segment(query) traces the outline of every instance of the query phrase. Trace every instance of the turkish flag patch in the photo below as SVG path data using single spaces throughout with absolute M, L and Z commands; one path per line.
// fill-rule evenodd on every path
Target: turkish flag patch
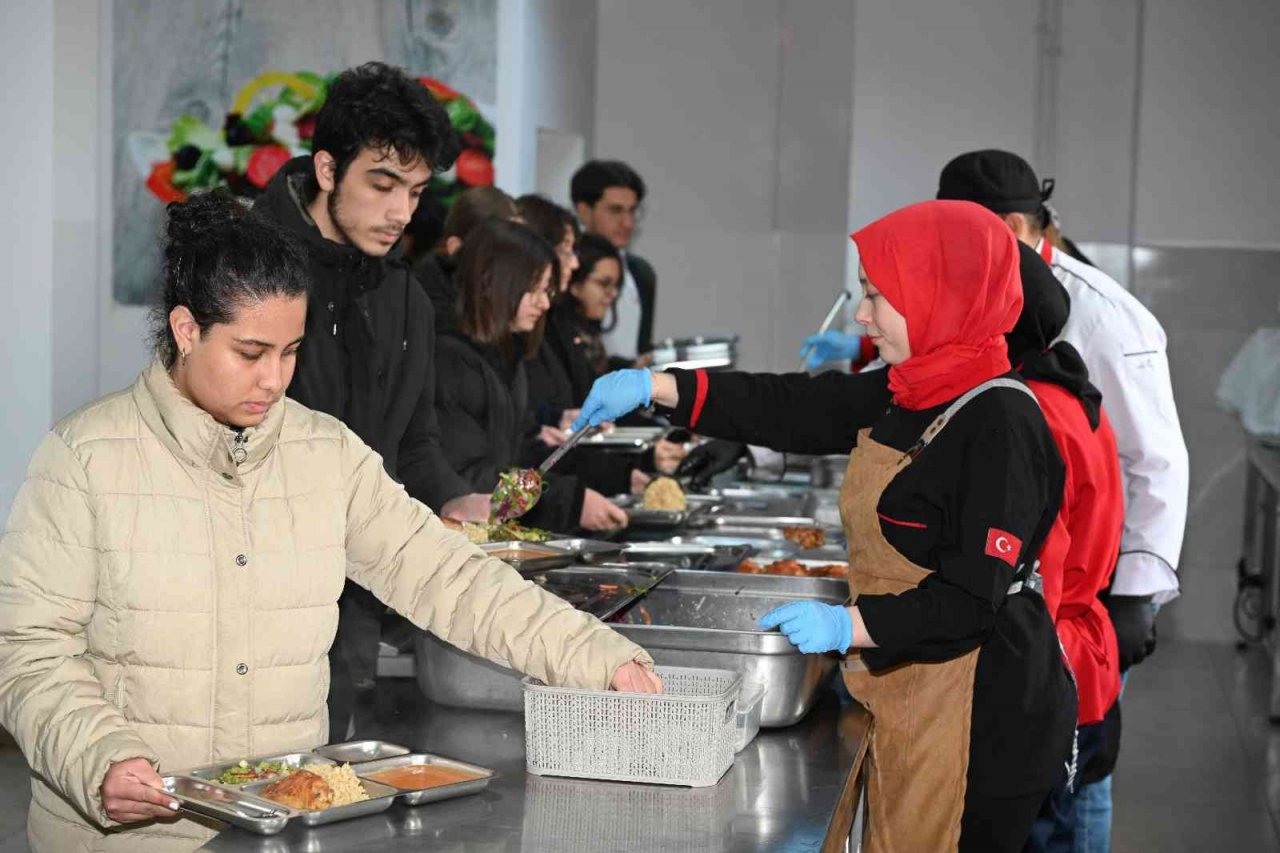
M 1004 561 L 1011 567 L 1015 567 L 1017 560 L 1022 548 L 1022 541 L 1012 534 L 997 528 L 990 528 L 987 535 L 985 554 Z

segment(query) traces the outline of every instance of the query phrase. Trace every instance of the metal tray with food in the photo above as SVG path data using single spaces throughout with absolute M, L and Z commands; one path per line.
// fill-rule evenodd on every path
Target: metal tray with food
M 183 775 L 165 775 L 161 779 L 164 791 L 178 801 L 180 809 L 237 826 L 259 835 L 273 835 L 283 830 L 296 813 L 288 808 L 234 788 L 213 784 L 205 780 Z
M 837 605 L 846 601 L 849 593 L 846 581 L 819 577 L 791 577 L 677 570 L 661 585 L 615 618 L 610 626 L 649 651 L 660 665 L 733 669 L 745 678 L 768 686 L 761 709 L 761 726 L 783 727 L 801 720 L 817 700 L 818 692 L 836 666 L 836 656 L 800 653 L 781 632 L 760 630 L 757 619 L 773 607 L 795 600 L 815 600 Z
M 523 574 L 569 566 L 575 561 L 575 556 L 572 552 L 545 542 L 532 542 L 511 541 L 507 542 L 491 542 L 478 546 L 489 555 L 507 563 Z
M 847 559 L 842 556 L 834 559 L 807 559 L 785 558 L 772 561 L 759 557 L 744 560 L 736 569 L 737 573 L 748 574 L 799 577 L 833 578 L 846 581 L 850 568 Z
M 349 765 L 342 765 L 340 769 L 345 770 L 342 777 L 343 790 L 335 790 L 329 785 L 329 794 L 337 804 L 316 808 L 279 804 L 291 812 L 290 819 L 312 827 L 379 813 L 389 808 L 400 793 L 397 788 L 374 781 L 357 777 Z M 245 786 L 241 790 L 262 800 L 275 803 L 269 790 L 276 782 L 260 782 Z M 357 786 L 365 798 L 352 801 L 358 793 L 355 788 L 345 786 Z M 307 791 L 299 791 L 305 798 Z
M 600 619 L 605 620 L 661 583 L 674 569 L 664 565 L 620 564 L 606 566 L 561 568 L 531 575 L 531 579 L 548 591 L 567 601 L 577 609 L 590 613 Z
M 488 787 L 496 773 L 490 769 L 429 753 L 413 753 L 361 764 L 352 768 L 360 778 L 391 786 L 399 791 L 398 800 L 411 806 L 478 793 Z
M 512 711 L 522 711 L 524 706 L 519 674 L 510 669 L 459 649 L 423 631 L 415 639 L 417 683 L 424 695 L 433 701 L 454 707 Z M 672 566 L 657 564 L 620 564 L 615 566 L 579 567 L 553 570 L 534 577 L 545 588 L 601 619 L 606 619 L 651 589 L 672 571 Z
M 550 540 L 543 544 L 568 551 L 580 562 L 591 563 L 615 557 L 623 552 L 625 546 L 621 543 L 600 540 L 580 538 L 561 538 Z
M 348 763 L 352 765 L 407 755 L 411 750 L 399 744 L 378 740 L 360 740 L 322 746 L 315 749 L 314 754 L 338 763 Z
M 294 752 L 255 757 L 209 765 L 181 772 L 180 776 L 188 776 L 215 784 L 231 787 L 237 787 L 259 782 L 272 781 L 288 775 L 308 763 L 335 764 L 335 761 L 310 752 Z

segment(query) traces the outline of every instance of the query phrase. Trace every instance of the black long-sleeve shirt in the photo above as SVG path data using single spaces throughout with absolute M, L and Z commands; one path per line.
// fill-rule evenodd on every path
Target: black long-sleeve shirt
M 877 504 L 881 530 L 888 543 L 914 564 L 933 571 L 916 587 L 897 595 L 862 595 L 856 603 L 877 648 L 863 650 L 862 658 L 873 671 L 908 662 L 949 660 L 981 646 L 975 688 L 970 783 L 994 791 L 1036 791 L 1060 766 L 1057 759 L 1074 720 L 1074 693 L 1065 682 L 1055 634 L 1042 600 L 1034 592 L 1006 597 L 1018 564 L 1034 560 L 1059 510 L 1065 470 L 1035 399 L 1015 389 L 995 388 L 972 399 L 919 456 L 892 480 Z M 847 453 L 855 446 L 859 430 L 870 426 L 872 440 L 906 452 L 950 402 L 916 412 L 892 405 L 886 370 L 850 375 L 707 373 L 700 402 L 696 372 L 674 371 L 681 398 L 671 417 L 703 434 L 804 454 Z M 1018 557 L 1010 563 L 992 554 L 991 544 L 1001 533 L 1021 541 Z M 1029 730 L 1055 740 L 1043 756 Z

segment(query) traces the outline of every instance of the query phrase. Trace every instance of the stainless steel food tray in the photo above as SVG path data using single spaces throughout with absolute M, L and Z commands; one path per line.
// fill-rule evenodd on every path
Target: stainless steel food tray
M 306 763 L 335 764 L 335 761 L 312 752 L 301 751 L 248 758 L 242 760 L 250 767 L 262 762 L 270 762 L 284 764 L 295 770 Z M 218 782 L 216 778 L 225 771 L 238 766 L 241 760 L 237 760 L 218 763 L 180 772 L 177 776 L 187 776 L 221 786 L 233 788 L 244 787 L 252 783 L 235 784 Z M 275 781 L 271 779 L 257 781 Z
M 695 369 L 730 368 L 736 363 L 736 347 L 738 340 L 737 335 L 725 336 L 697 336 L 690 338 L 666 339 L 658 343 L 653 350 L 653 368 L 658 369 L 673 367 L 681 367 L 687 369 Z
M 599 432 L 582 440 L 580 445 L 599 447 L 636 452 L 642 452 L 649 449 L 665 432 L 664 427 L 616 427 L 611 430 Z
M 606 620 L 637 598 L 644 595 L 674 570 L 669 566 L 641 564 L 610 566 L 574 566 L 533 575 L 532 579 L 548 591 L 564 599 L 578 609 L 591 614 L 602 620 Z
M 699 521 L 699 526 L 714 527 L 767 527 L 774 528 L 800 526 L 809 527 L 821 527 L 813 517 L 793 515 L 745 515 L 716 513 L 702 517 Z
M 259 835 L 273 835 L 283 830 L 296 813 L 286 807 L 244 792 L 236 788 L 212 784 L 204 780 L 182 775 L 167 775 L 161 778 L 164 790 L 178 802 L 183 810 L 238 826 Z
M 624 559 L 629 560 L 668 562 L 677 568 L 717 571 L 733 570 L 745 559 L 755 553 L 755 549 L 745 546 L 716 546 L 685 543 L 678 544 L 669 542 L 638 542 L 627 544 Z
M 778 631 L 762 631 L 757 624 L 758 618 L 773 607 L 795 600 L 812 599 L 836 605 L 848 598 L 847 582 L 837 579 L 754 575 L 677 570 L 658 587 L 618 617 L 612 627 L 649 651 L 659 664 L 737 670 L 747 680 L 759 681 L 767 686 L 761 712 L 761 726 L 777 727 L 795 724 L 807 714 L 837 664 L 835 655 L 802 654 Z
M 624 549 L 624 545 L 620 543 L 582 538 L 565 538 L 552 540 L 544 544 L 562 549 L 571 553 L 578 561 L 591 563 L 610 558 L 621 554 Z
M 418 765 L 433 765 L 475 774 L 477 778 L 425 789 L 403 789 L 393 785 L 400 793 L 396 796 L 401 802 L 411 806 L 459 797 L 483 791 L 497 775 L 493 770 L 464 762 L 429 753 L 413 753 L 360 764 L 352 768 L 363 780 L 373 773 L 388 769 Z
M 380 740 L 360 740 L 322 746 L 314 750 L 314 754 L 338 763 L 349 763 L 353 765 L 402 756 L 409 754 L 410 750 L 402 745 Z
M 341 806 L 336 806 L 321 810 L 299 810 L 281 806 L 290 812 L 290 819 L 312 827 L 379 813 L 389 809 L 399 793 L 398 789 L 371 780 L 359 779 L 360 783 L 369 796 L 368 800 Z M 269 802 L 261 797 L 261 790 L 272 782 L 258 782 L 242 787 L 244 792 Z
M 715 503 L 696 500 L 688 503 L 685 510 L 662 510 L 645 508 L 640 497 L 632 495 L 619 495 L 610 499 L 618 506 L 626 511 L 632 526 L 654 529 L 675 529 L 683 526 L 691 520 L 712 509 Z
M 519 674 L 508 668 L 465 652 L 423 631 L 416 639 L 416 677 L 423 694 L 433 701 L 456 707 L 516 711 L 524 709 Z M 576 567 L 550 571 L 538 576 L 546 578 L 543 587 L 599 618 L 606 619 L 660 582 L 673 570 L 671 566 L 656 564 L 628 564 L 616 566 Z M 593 595 L 592 589 L 602 583 L 618 586 L 617 590 Z
M 505 562 L 522 574 L 526 574 L 569 566 L 574 562 L 575 556 L 572 552 L 560 547 L 553 546 L 548 543 L 535 543 L 516 541 L 506 541 L 480 545 L 481 550 Z

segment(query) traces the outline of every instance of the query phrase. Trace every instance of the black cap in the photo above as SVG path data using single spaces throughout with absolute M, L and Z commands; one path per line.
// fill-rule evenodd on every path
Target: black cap
M 1022 158 L 1010 152 L 988 149 L 963 154 L 950 161 L 941 171 L 937 198 L 945 200 L 965 200 L 977 203 L 996 213 L 1017 213 L 1042 214 L 1042 205 L 1053 193 L 1054 179 L 1046 179 L 1042 184 L 1029 164 Z

